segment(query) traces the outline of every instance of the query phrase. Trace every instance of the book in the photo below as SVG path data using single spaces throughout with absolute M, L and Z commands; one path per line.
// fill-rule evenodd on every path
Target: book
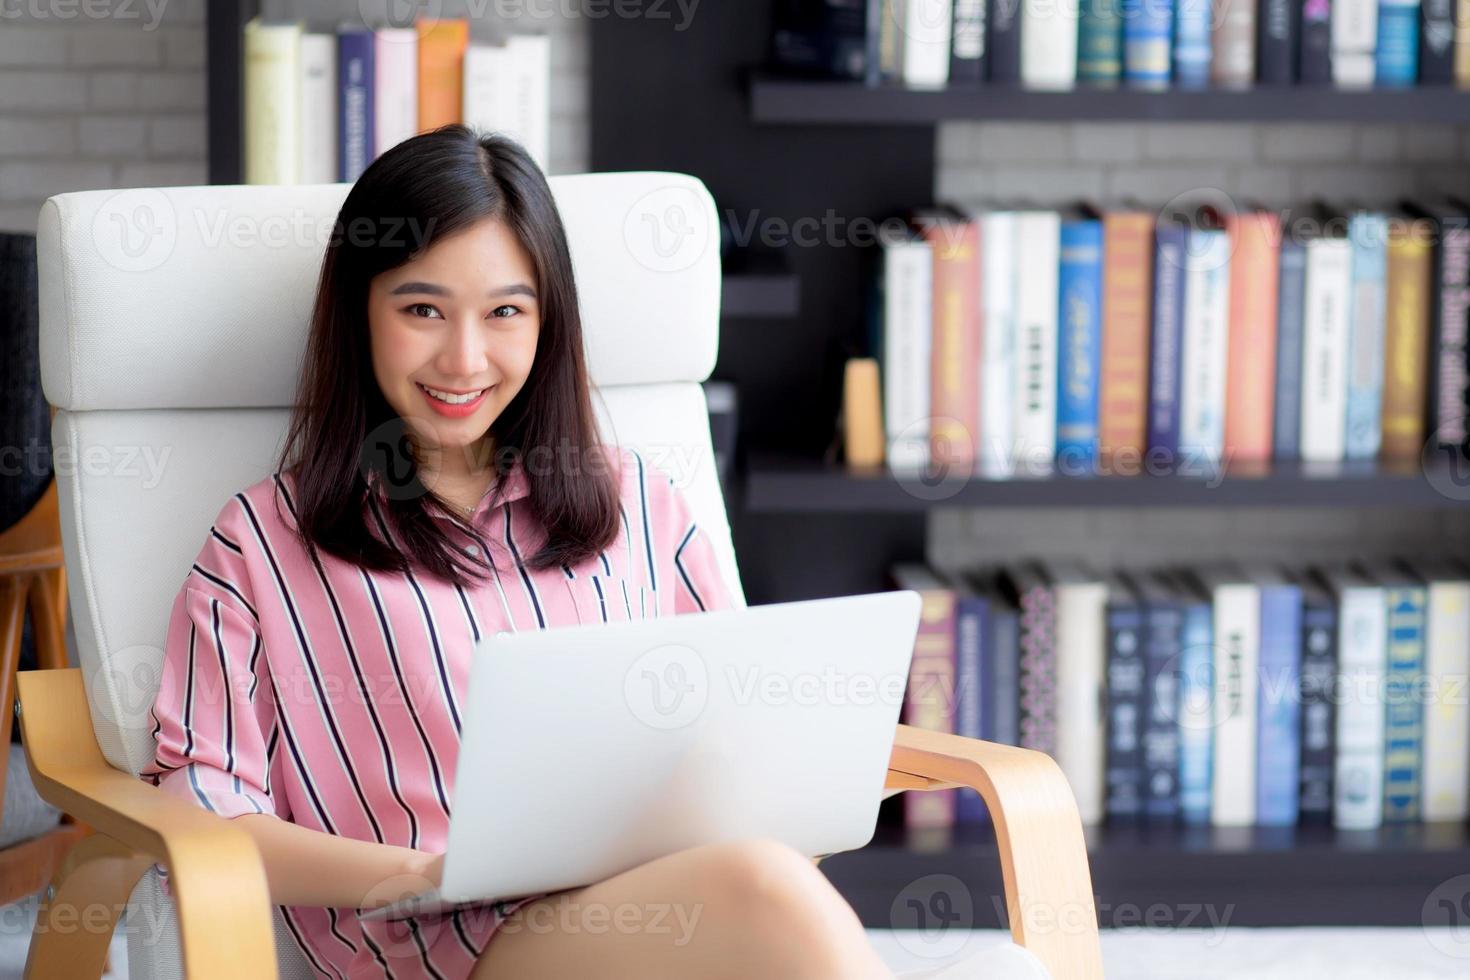
M 339 169 L 337 179 L 341 182 L 353 183 L 372 161 L 375 151 L 374 110 L 374 37 L 366 28 L 349 24 L 341 27 L 338 34 L 338 67 Z
M 1120 7 L 1111 0 L 1082 0 L 1079 4 L 1076 77 L 1079 85 L 1101 88 L 1117 87 L 1123 72 L 1124 48 L 1123 33 L 1126 29 L 1127 16 L 1120 16 Z
M 1387 652 L 1386 606 L 1383 589 L 1352 568 L 1331 565 L 1319 571 L 1325 585 L 1334 593 L 1338 606 L 1338 669 L 1341 694 L 1337 702 L 1333 825 L 1340 829 L 1372 829 L 1382 824 L 1385 745 L 1384 687 Z
M 1105 613 L 1106 645 L 1106 678 L 1105 816 L 1109 821 L 1134 820 L 1143 816 L 1146 793 L 1144 747 L 1147 716 L 1144 608 L 1129 579 L 1120 575 L 1110 579 Z
M 1303 0 L 1260 0 L 1257 48 L 1257 80 L 1264 85 L 1293 85 L 1298 79 L 1297 63 L 1300 51 L 1300 29 Z
M 1228 350 L 1230 241 L 1225 230 L 1199 227 L 1191 231 L 1186 273 L 1182 366 L 1180 374 L 1180 464 L 1190 468 L 1222 457 L 1224 446 L 1224 423 Z
M 1279 214 L 1256 208 L 1226 217 L 1226 230 L 1231 239 L 1229 312 L 1223 441 L 1226 457 L 1235 460 L 1262 461 L 1272 457 L 1274 378 L 1277 331 L 1280 222 Z
M 1063 216 L 1060 225 L 1058 284 L 1059 289 L 1055 444 L 1058 461 L 1064 461 L 1069 471 L 1090 472 L 1097 460 L 1099 423 L 1099 382 L 1102 336 L 1104 222 L 1090 209 L 1078 208 Z
M 244 83 L 244 181 L 248 184 L 297 184 L 299 179 L 301 159 L 301 43 L 305 21 L 268 19 L 257 16 L 248 20 L 243 30 Z
M 1298 458 L 1300 450 L 1303 346 L 1305 301 L 1306 247 L 1302 242 L 1283 237 L 1279 256 L 1275 388 L 1273 403 L 1273 454 L 1276 459 L 1292 460 Z
M 1333 787 L 1336 743 L 1335 736 L 1337 657 L 1337 613 L 1334 599 L 1318 580 L 1308 575 L 1297 575 L 1293 580 L 1302 588 L 1301 639 L 1300 775 L 1298 814 L 1303 822 L 1318 825 L 1331 824 L 1333 809 Z
M 1384 734 L 1383 821 L 1390 823 L 1414 822 L 1420 819 L 1423 722 L 1423 682 L 1427 594 L 1424 583 L 1401 567 L 1379 561 L 1370 566 L 1367 572 L 1384 591 L 1386 638 L 1386 669 L 1384 687 Z
M 1056 621 L 1053 594 L 1049 583 L 1035 564 L 1024 564 L 1004 571 L 1000 580 L 1010 602 L 1018 608 L 1018 714 L 1017 723 L 1018 745 L 1055 755 L 1056 749 L 1057 704 Z
M 1017 216 L 1012 211 L 985 212 L 981 219 L 980 286 L 981 320 L 980 438 L 979 467 L 988 476 L 1008 476 L 1013 469 L 1017 393 L 1018 353 L 1016 307 Z
M 1376 71 L 1377 28 L 1379 0 L 1332 0 L 1331 31 L 1331 51 L 1330 58 L 1333 83 L 1340 87 L 1372 87 Z
M 1168 87 L 1171 74 L 1171 43 L 1174 27 L 1174 0 L 1122 0 L 1123 16 L 1123 79 L 1128 88 L 1163 89 Z
M 1466 766 L 1465 749 L 1470 732 L 1470 701 L 1454 692 L 1470 674 L 1470 569 L 1442 559 L 1411 562 L 1406 566 L 1426 584 L 1424 660 L 1424 684 L 1422 767 L 1420 818 L 1426 821 L 1464 821 L 1470 814 L 1470 767 Z
M 948 472 L 971 473 L 976 459 L 976 433 L 973 428 L 979 412 L 978 372 L 974 368 L 980 358 L 981 326 L 979 303 L 979 222 L 949 209 L 936 209 L 922 214 L 919 229 L 932 253 L 932 273 L 929 438 L 929 458 L 934 466 Z
M 307 32 L 300 37 L 300 100 L 299 123 L 301 130 L 298 146 L 301 157 L 297 169 L 299 182 L 304 184 L 335 183 L 338 178 L 338 74 L 337 70 L 338 42 L 335 33 Z
M 1105 675 L 1107 654 L 1104 610 L 1108 594 L 1107 584 L 1096 574 L 1081 564 L 1048 563 L 1044 571 L 1052 589 L 1055 623 L 1055 758 L 1072 789 L 1082 823 L 1092 825 L 1102 822 L 1104 801 L 1105 722 L 1104 713 Z
M 1374 83 L 1376 87 L 1412 87 L 1417 83 L 1419 72 L 1419 54 L 1420 0 L 1379 0 Z
M 1300 50 L 1298 76 L 1302 85 L 1328 85 L 1332 83 L 1331 49 L 1332 43 L 1331 16 L 1332 0 L 1303 0 L 1301 11 Z
M 972 587 L 988 601 L 989 631 L 983 639 L 980 685 L 984 702 L 981 712 L 982 736 L 984 740 L 1010 745 L 1020 745 L 1018 724 L 1019 698 L 1019 610 L 1007 597 L 997 582 L 994 573 L 984 575 L 972 574 L 970 580 Z
M 1022 80 L 1021 15 L 1021 0 L 989 0 L 986 29 L 987 35 L 988 82 L 994 86 L 1020 85 Z
M 926 730 L 953 733 L 955 720 L 955 594 L 927 565 L 915 562 L 900 562 L 891 567 L 890 574 L 896 589 L 917 591 L 921 598 L 921 613 L 903 706 L 903 723 Z M 956 789 L 902 794 L 905 827 L 914 829 L 952 826 L 955 821 Z
M 1404 202 L 1408 212 L 1434 222 L 1434 243 L 1431 256 L 1429 411 L 1427 421 L 1434 444 L 1463 451 L 1467 443 L 1467 394 L 1470 390 L 1470 376 L 1467 371 L 1467 319 L 1470 315 L 1470 209 L 1455 198 L 1440 198 L 1427 203 Z
M 1105 472 L 1136 470 L 1147 447 L 1148 384 L 1151 279 L 1154 223 L 1153 214 L 1136 208 L 1108 211 L 1103 218 L 1103 267 L 1101 384 L 1099 390 L 1099 457 Z
M 1293 826 L 1298 822 L 1300 795 L 1300 727 L 1302 595 L 1300 587 L 1273 570 L 1261 569 L 1252 571 L 1252 580 L 1259 589 L 1259 681 L 1257 741 L 1255 821 L 1260 826 Z
M 1214 643 L 1214 701 L 1215 723 L 1212 767 L 1211 824 L 1215 826 L 1250 826 L 1256 822 L 1259 657 L 1260 649 L 1260 588 L 1240 570 L 1227 564 L 1203 568 L 1197 573 L 1212 599 Z
M 1151 456 L 1157 455 L 1170 462 L 1178 456 L 1180 423 L 1180 377 L 1182 362 L 1182 338 L 1185 291 L 1185 265 L 1189 239 L 1189 227 L 1179 222 L 1161 221 L 1156 228 L 1153 264 L 1153 292 L 1150 354 L 1147 447 Z
M 1214 20 L 1212 0 L 1175 0 L 1175 13 L 1173 59 L 1174 84 L 1182 90 L 1209 88 L 1212 68 L 1213 54 L 1212 37 Z
M 1311 461 L 1335 461 L 1343 459 L 1345 443 L 1348 352 L 1351 304 L 1352 252 L 1343 225 L 1325 225 L 1323 233 L 1307 241 L 1303 343 L 1300 448 L 1301 459 Z
M 1180 816 L 1182 823 L 1191 826 L 1206 826 L 1210 823 L 1212 807 L 1215 721 L 1215 706 L 1213 610 L 1210 597 L 1191 577 L 1176 575 L 1169 576 L 1180 599 L 1183 616 L 1181 646 L 1178 663 L 1180 759 L 1179 772 Z
M 948 83 L 952 88 L 978 87 L 984 82 L 986 75 L 986 61 L 985 56 L 987 0 L 953 0 L 953 12 Z
M 985 738 L 984 715 L 989 692 L 985 689 L 982 665 L 990 629 L 988 597 L 976 588 L 962 572 L 939 570 L 935 574 L 955 595 L 954 644 L 955 678 L 953 730 L 955 734 L 976 739 Z M 971 787 L 956 788 L 955 823 L 979 823 L 989 821 L 988 810 L 978 792 Z
M 1418 85 L 1450 85 L 1454 83 L 1455 27 L 1455 0 L 1422 0 L 1420 7 L 1419 56 Z
M 469 41 L 468 19 L 462 18 L 435 18 L 419 17 L 414 24 L 418 36 L 417 133 L 426 132 L 443 125 L 463 122 L 463 64 Z
M 1039 0 L 1022 0 L 1020 17 L 1021 81 L 1026 88 L 1052 90 L 1067 90 L 1075 87 L 1077 72 L 1078 30 L 1078 4 L 1049 4 Z
M 376 26 L 374 30 L 375 46 L 374 56 L 375 64 L 373 105 L 375 113 L 374 134 L 376 142 L 374 157 L 418 133 L 418 36 L 415 27 Z
M 1223 88 L 1245 88 L 1254 84 L 1256 73 L 1256 0 L 1216 0 L 1214 28 L 1211 35 L 1212 48 L 1211 81 L 1215 86 Z
M 1394 220 L 1387 243 L 1385 333 L 1385 349 L 1382 374 L 1381 453 L 1386 459 L 1419 459 L 1426 439 L 1425 425 L 1428 400 L 1430 305 L 1432 282 L 1431 251 L 1434 228 L 1428 219 Z
M 902 76 L 903 83 L 910 88 L 931 89 L 943 88 L 948 82 L 952 20 L 952 0 L 909 0 L 896 8 L 903 16 L 900 33 Z
M 1181 662 L 1185 637 L 1185 609 L 1180 592 L 1162 575 L 1143 575 L 1138 578 L 1138 593 L 1144 608 L 1144 713 L 1143 718 L 1144 816 L 1151 821 L 1170 823 L 1179 816 L 1181 802 L 1180 779 L 1182 739 L 1180 714 Z
M 1352 253 L 1346 404 L 1344 456 L 1350 459 L 1370 459 L 1377 456 L 1381 442 L 1381 415 L 1383 371 L 1385 296 L 1388 225 L 1384 214 L 1358 209 L 1350 216 L 1348 232 Z
M 931 326 L 933 260 L 930 246 L 912 228 L 898 228 L 892 223 L 885 223 L 878 236 L 882 251 L 880 280 L 881 328 L 878 339 L 886 442 L 885 456 L 891 469 L 922 470 L 929 463 L 929 438 Z
M 1013 460 L 1016 471 L 1029 475 L 1048 473 L 1053 468 L 1055 453 L 1060 227 L 1060 216 L 1056 211 L 1026 210 L 1017 215 L 1017 250 L 1029 260 L 1018 264 L 1015 308 L 1017 324 L 1017 383 L 1013 413 Z

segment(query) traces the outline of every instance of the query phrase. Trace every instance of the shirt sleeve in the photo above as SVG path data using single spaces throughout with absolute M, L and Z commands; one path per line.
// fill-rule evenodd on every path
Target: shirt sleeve
M 155 756 L 138 774 L 141 779 L 228 819 L 248 813 L 266 813 L 287 820 L 290 811 L 282 792 L 280 776 L 284 755 L 278 740 L 274 694 L 249 582 L 244 529 L 231 526 L 225 509 L 211 530 L 174 601 L 164 643 L 159 688 L 150 712 Z M 166 870 L 159 866 L 165 892 L 171 895 Z
M 665 475 L 668 485 L 668 504 L 673 552 L 675 614 L 721 610 L 735 607 L 731 591 L 726 582 L 712 540 L 693 516 L 693 512 L 683 492 Z

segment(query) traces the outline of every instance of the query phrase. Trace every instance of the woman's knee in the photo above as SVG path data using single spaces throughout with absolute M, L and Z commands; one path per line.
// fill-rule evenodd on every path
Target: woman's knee
M 845 920 L 847 925 L 857 925 L 858 921 L 851 908 L 808 857 L 781 841 L 765 837 L 744 839 L 711 846 L 713 850 L 704 870 L 708 877 L 711 891 L 725 897 L 732 905 L 755 917 L 770 916 L 787 923 L 810 919 L 825 926 L 833 925 L 834 919 Z

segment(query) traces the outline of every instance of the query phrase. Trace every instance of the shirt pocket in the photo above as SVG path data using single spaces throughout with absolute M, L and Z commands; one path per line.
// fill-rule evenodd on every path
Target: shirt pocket
M 591 608 L 590 622 L 625 622 L 656 617 L 656 593 L 635 580 L 618 575 L 590 574 L 586 576 L 588 586 L 587 590 Z

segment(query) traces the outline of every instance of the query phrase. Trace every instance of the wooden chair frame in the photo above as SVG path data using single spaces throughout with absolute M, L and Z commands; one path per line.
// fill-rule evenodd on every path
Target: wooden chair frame
M 231 822 L 109 765 L 90 726 L 77 721 L 91 717 L 79 669 L 20 672 L 21 721 L 26 751 L 38 790 L 46 800 L 88 822 L 97 832 L 72 850 L 55 878 L 53 896 L 41 909 L 26 966 L 27 980 L 73 980 L 100 975 L 115 924 L 139 878 L 155 860 L 168 868 L 176 903 L 185 976 L 214 980 L 275 978 L 275 950 L 267 879 L 252 837 Z M 1091 879 L 1080 819 L 1071 790 L 1056 763 L 1043 753 L 898 725 L 886 784 L 887 794 L 968 786 L 980 792 L 994 817 L 1012 939 L 1041 959 L 1056 980 L 1100 980 L 1103 976 Z M 79 930 L 74 923 L 89 921 L 95 926 Z M 72 927 L 59 928 L 62 915 Z

